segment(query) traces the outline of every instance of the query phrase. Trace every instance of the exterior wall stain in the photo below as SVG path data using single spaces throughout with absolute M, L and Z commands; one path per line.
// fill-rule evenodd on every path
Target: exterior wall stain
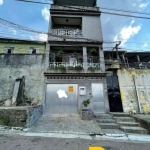
M 126 70 L 128 69 L 121 69 L 123 70 L 118 70 L 117 72 L 119 83 L 121 95 L 122 103 L 124 112 L 140 112 L 139 105 L 140 103 L 141 110 L 141 113 L 149 113 L 150 111 L 150 79 L 149 81 L 150 75 L 150 70 L 142 69 L 132 69 Z M 135 80 L 135 84 L 134 82 L 133 77 L 134 75 Z M 138 98 L 139 100 L 139 104 L 138 103 Z M 136 90 L 137 87 L 137 92 Z

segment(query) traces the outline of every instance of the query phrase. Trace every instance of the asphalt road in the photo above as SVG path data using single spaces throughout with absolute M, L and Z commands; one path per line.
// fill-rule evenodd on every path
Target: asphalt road
M 0 150 L 89 150 L 89 146 L 100 146 L 105 148 L 105 150 L 150 150 L 150 143 L 128 142 L 118 141 L 106 141 L 102 140 L 100 141 L 94 140 L 76 139 L 67 139 L 67 136 L 65 140 L 65 138 L 56 138 L 38 137 L 31 137 L 7 135 L 0 135 Z

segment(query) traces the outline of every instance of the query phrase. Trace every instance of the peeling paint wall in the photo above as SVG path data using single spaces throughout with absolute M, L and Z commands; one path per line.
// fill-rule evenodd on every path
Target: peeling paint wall
M 141 113 L 146 113 L 150 112 L 150 70 L 146 69 L 121 69 L 123 70 L 118 70 L 117 74 L 118 76 L 119 84 L 120 88 L 121 96 L 123 107 L 124 112 L 133 112 L 135 111 L 139 113 L 141 108 Z M 139 104 L 138 102 L 139 100 Z

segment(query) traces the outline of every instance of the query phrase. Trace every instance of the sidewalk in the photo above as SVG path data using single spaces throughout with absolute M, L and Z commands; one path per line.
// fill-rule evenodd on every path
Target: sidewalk
M 37 133 L 26 131 L 29 129 L 17 128 L 5 129 L 4 127 L 0 127 L 0 135 L 18 135 L 30 137 L 44 137 L 59 138 L 63 138 L 76 139 L 80 139 L 97 140 L 112 140 L 127 141 L 144 142 L 150 142 L 150 135 L 133 134 L 109 134 L 111 133 L 100 135 L 90 135 L 79 133 L 81 132 L 75 133 L 56 133 L 52 132 L 42 133 L 37 132 Z
M 150 135 L 134 134 L 127 134 L 124 132 L 120 130 L 116 129 L 102 129 L 100 128 L 95 120 L 87 121 L 79 119 L 81 118 L 77 115 L 68 115 L 70 116 L 58 115 L 60 116 L 54 115 L 56 116 L 43 116 L 30 128 L 17 128 L 6 127 L 0 126 L 0 134 L 6 134 L 28 136 L 38 136 L 43 137 L 62 138 L 76 138 L 94 140 L 107 140 L 105 139 L 112 140 L 116 140 L 135 141 L 150 142 Z M 143 118 L 143 119 L 147 118 L 148 120 L 146 121 L 149 121 L 150 117 L 150 115 L 146 116 L 140 115 L 141 119 Z

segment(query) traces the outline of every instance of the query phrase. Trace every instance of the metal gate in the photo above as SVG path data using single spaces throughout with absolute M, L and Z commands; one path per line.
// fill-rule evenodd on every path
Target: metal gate
M 105 104 L 104 99 L 103 88 L 103 84 L 99 83 L 92 83 L 92 88 L 93 102 L 93 108 L 94 114 L 103 113 L 105 113 Z
M 73 114 L 77 113 L 77 85 L 75 84 L 47 84 L 46 99 L 45 110 L 45 114 L 49 115 L 50 114 Z

